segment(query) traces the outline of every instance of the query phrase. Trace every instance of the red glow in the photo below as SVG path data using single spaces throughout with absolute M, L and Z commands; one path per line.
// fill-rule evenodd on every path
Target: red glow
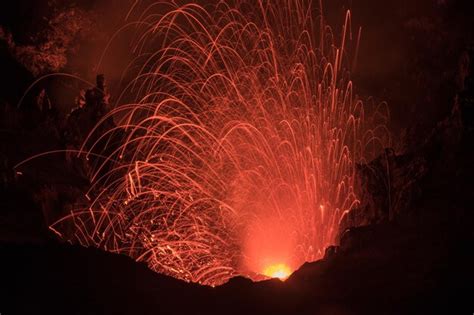
M 134 48 L 137 58 L 127 71 L 138 69 L 134 81 L 124 88 L 123 95 L 134 95 L 136 102 L 118 105 L 110 115 L 115 117 L 117 129 L 126 131 L 126 136 L 118 147 L 108 151 L 106 163 L 93 166 L 90 176 L 93 185 L 88 196 L 92 201 L 51 225 L 52 229 L 63 237 L 87 246 L 91 245 L 126 254 L 140 261 L 146 261 L 152 269 L 184 280 L 214 285 L 249 270 L 255 273 L 284 278 L 306 261 L 320 259 L 326 246 L 333 244 L 342 217 L 358 203 L 354 190 L 355 163 L 364 159 L 369 144 L 376 147 L 378 137 L 365 117 L 364 105 L 355 95 L 348 73 L 343 67 L 348 36 L 349 12 L 346 17 L 341 43 L 335 43 L 330 29 L 307 13 L 307 4 L 295 0 L 276 5 L 271 1 L 256 2 L 252 13 L 238 2 L 231 6 L 221 2 L 213 9 L 193 4 L 177 7 L 173 3 L 163 4 L 168 13 L 145 11 Z M 97 150 L 98 143 L 89 139 L 84 147 Z M 107 140 L 114 130 L 101 136 Z M 66 233 L 71 225 L 74 233 Z

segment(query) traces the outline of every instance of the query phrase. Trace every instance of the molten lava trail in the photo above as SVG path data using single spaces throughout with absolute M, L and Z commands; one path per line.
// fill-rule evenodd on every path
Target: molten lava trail
M 341 219 L 359 203 L 354 187 L 356 164 L 376 153 L 386 140 L 383 115 L 376 107 L 370 114 L 363 102 L 356 97 L 350 75 L 345 66 L 350 58 L 346 51 L 357 44 L 350 29 L 350 11 L 346 15 L 340 39 L 336 37 L 310 1 L 292 0 L 278 2 L 261 0 L 220 2 L 211 6 L 188 4 L 181 6 L 166 2 L 153 3 L 139 14 L 138 20 L 129 24 L 137 34 L 132 45 L 136 58 L 125 71 L 124 76 L 135 78 L 125 85 L 116 106 L 91 133 L 81 151 L 81 156 L 91 159 L 90 179 L 93 184 L 87 195 L 90 201 L 75 206 L 71 213 L 51 224 L 51 229 L 70 241 L 128 255 L 139 261 L 145 261 L 152 269 L 184 280 L 213 285 L 223 283 L 233 276 L 264 274 L 268 276 L 284 278 L 302 263 L 319 259 L 327 246 L 334 243 Z M 114 118 L 117 126 L 105 128 L 108 116 Z M 91 154 L 101 155 L 105 158 L 92 160 Z M 133 102 L 121 101 L 132 95 Z

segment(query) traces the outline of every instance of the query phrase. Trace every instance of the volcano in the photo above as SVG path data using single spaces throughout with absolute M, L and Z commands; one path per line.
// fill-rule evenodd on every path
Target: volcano
M 60 313 L 273 314 L 342 314 L 472 312 L 472 216 L 474 105 L 473 23 L 464 13 L 474 11 L 470 3 L 457 0 L 377 3 L 372 2 L 288 0 L 278 4 L 270 1 L 173 2 L 147 1 L 119 4 L 108 0 L 36 3 L 20 0 L 0 16 L 1 61 L 7 81 L 1 85 L 2 182 L 0 222 L 2 298 L 0 314 Z

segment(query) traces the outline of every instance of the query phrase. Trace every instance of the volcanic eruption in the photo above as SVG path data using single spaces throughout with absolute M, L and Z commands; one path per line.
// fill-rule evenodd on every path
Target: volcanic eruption
M 182 5 L 165 2 L 152 3 L 139 14 L 140 18 L 123 26 L 134 29 L 136 35 L 131 45 L 135 58 L 124 71 L 123 89 L 114 106 L 88 135 L 77 156 L 88 161 L 88 175 L 92 184 L 85 202 L 76 204 L 71 212 L 50 223 L 50 228 L 65 240 L 128 255 L 138 261 L 145 261 L 151 269 L 183 280 L 212 285 L 221 284 L 237 274 L 257 279 L 260 275 L 285 279 L 303 263 L 322 258 L 326 247 L 336 243 L 341 219 L 359 203 L 354 185 L 356 164 L 375 157 L 390 141 L 385 125 L 389 114 L 385 105 L 365 104 L 357 95 L 349 73 L 356 54 L 360 31 L 351 30 L 351 13 L 347 11 L 340 34 L 336 34 L 326 23 L 322 13 L 322 5 L 303 0 L 290 0 L 279 3 L 263 1 L 230 1 L 204 6 L 193 3 Z

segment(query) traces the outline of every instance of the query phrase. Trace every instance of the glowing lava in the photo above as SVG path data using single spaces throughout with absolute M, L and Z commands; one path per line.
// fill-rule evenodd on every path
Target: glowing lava
M 320 259 L 326 247 L 334 243 L 342 220 L 358 203 L 355 186 L 356 165 L 385 145 L 383 140 L 385 117 L 382 105 L 369 115 L 366 106 L 357 95 L 347 65 L 352 58 L 348 52 L 357 44 L 350 28 L 350 11 L 346 14 L 340 38 L 327 26 L 310 1 L 228 0 L 204 7 L 197 4 L 178 5 L 175 1 L 158 1 L 137 14 L 138 21 L 129 23 L 138 37 L 131 45 L 137 58 L 125 69 L 124 78 L 132 78 L 115 101 L 117 105 L 102 121 L 112 117 L 117 125 L 106 131 L 99 125 L 86 141 L 81 149 L 90 160 L 88 168 L 91 187 L 83 204 L 76 204 L 69 213 L 52 223 L 50 228 L 64 239 L 87 246 L 94 246 L 146 262 L 151 269 L 188 281 L 214 285 L 220 284 L 232 277 L 249 271 L 283 279 L 304 262 Z
M 279 264 L 271 265 L 265 268 L 263 272 L 263 275 L 273 278 L 278 278 L 281 280 L 285 280 L 290 276 L 292 272 L 290 268 L 285 264 L 281 263 Z

